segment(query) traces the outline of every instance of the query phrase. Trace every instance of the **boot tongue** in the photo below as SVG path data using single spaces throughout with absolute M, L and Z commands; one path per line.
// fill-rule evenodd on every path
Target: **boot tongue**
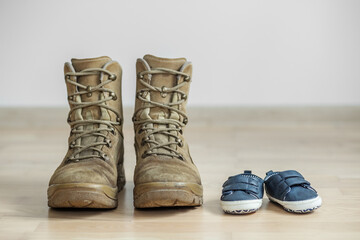
M 152 68 L 157 68 L 161 67 L 162 68 L 166 68 L 178 71 L 181 67 L 185 64 L 186 60 L 185 58 L 179 58 L 173 59 L 165 58 L 161 58 L 151 55 L 145 55 L 143 58 L 149 65 Z
M 104 66 L 107 62 L 111 61 L 111 58 L 110 58 L 106 56 L 102 56 L 102 57 L 93 58 L 81 59 L 74 59 L 76 58 L 71 59 L 72 64 L 76 72 L 78 72 L 88 68 L 100 68 Z
M 111 61 L 111 58 L 104 56 L 102 57 L 95 58 L 81 59 L 71 59 L 72 64 L 76 72 L 79 72 L 86 69 L 93 68 L 102 68 L 107 62 Z M 82 76 L 77 78 L 77 82 L 83 85 L 88 86 L 94 87 L 100 83 L 99 76 L 100 75 L 91 75 L 87 76 Z M 81 99 L 82 102 L 87 102 L 98 101 L 99 99 L 99 92 L 93 92 L 90 97 L 86 94 L 82 94 Z

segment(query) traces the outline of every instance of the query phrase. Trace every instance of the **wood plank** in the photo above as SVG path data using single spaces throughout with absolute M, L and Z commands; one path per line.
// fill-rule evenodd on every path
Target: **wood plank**
M 185 133 L 189 143 L 192 156 L 200 171 L 204 187 L 204 205 L 198 208 L 143 210 L 135 210 L 132 205 L 133 173 L 135 162 L 135 156 L 133 146 L 133 132 L 131 120 L 132 108 L 125 108 L 124 134 L 125 138 L 125 165 L 127 181 L 124 191 L 120 193 L 118 209 L 108 211 L 84 210 L 54 210 L 47 207 L 46 191 L 49 178 L 62 159 L 66 151 L 69 128 L 66 122 L 67 109 L 59 108 L 0 108 L 0 239 L 243 239 L 247 238 L 258 239 L 360 239 L 360 107 L 266 107 L 262 108 L 236 107 L 232 108 L 193 108 L 189 110 L 190 121 Z M 235 216 L 224 214 L 219 205 L 222 184 L 228 176 L 239 173 L 245 169 L 250 169 L 263 178 L 267 170 L 299 169 L 319 192 L 323 199 L 323 207 L 311 214 L 301 215 L 287 213 L 280 207 L 269 202 L 265 195 L 263 206 L 257 213 L 246 216 Z

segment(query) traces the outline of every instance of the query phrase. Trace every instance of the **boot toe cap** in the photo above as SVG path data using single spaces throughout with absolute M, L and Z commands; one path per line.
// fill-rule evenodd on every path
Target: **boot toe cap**
M 195 165 L 185 162 L 175 158 L 169 158 L 159 156 L 161 157 L 149 157 L 137 164 L 135 169 L 134 180 L 135 184 L 147 183 L 154 182 L 177 182 L 196 183 L 201 185 L 201 182 L 199 174 Z
M 89 183 L 107 185 L 114 187 L 116 186 L 117 173 L 110 165 L 99 159 L 91 159 L 89 160 L 83 160 L 79 162 L 66 164 L 67 165 L 62 166 L 56 170 L 50 180 L 49 185 L 55 184 L 76 183 Z

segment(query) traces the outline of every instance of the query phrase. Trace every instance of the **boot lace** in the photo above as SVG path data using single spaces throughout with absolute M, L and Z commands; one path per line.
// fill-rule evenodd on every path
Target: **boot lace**
M 68 98 L 69 104 L 73 106 L 68 115 L 68 122 L 71 128 L 71 133 L 76 134 L 75 137 L 71 143 L 69 143 L 69 148 L 74 149 L 73 153 L 67 160 L 77 162 L 83 159 L 94 158 L 100 158 L 104 160 L 109 160 L 109 158 L 98 146 L 106 145 L 111 148 L 111 141 L 107 137 L 106 132 L 110 132 L 115 135 L 116 131 L 113 125 L 121 125 L 120 114 L 114 109 L 105 104 L 105 102 L 118 99 L 117 98 L 116 94 L 110 89 L 105 88 L 104 86 L 109 83 L 116 80 L 116 75 L 104 69 L 98 68 L 91 68 L 78 72 L 69 72 L 65 74 L 66 81 L 70 84 L 75 85 L 77 90 L 75 93 L 69 95 Z M 100 108 L 104 108 L 116 114 L 116 121 L 88 119 L 77 120 L 71 121 L 71 114 L 79 109 L 81 109 L 92 106 L 97 106 Z M 77 82 L 76 79 L 77 77 L 93 75 L 98 75 L 103 76 L 104 74 L 108 75 L 108 79 L 95 86 L 86 86 Z M 88 102 L 81 102 L 75 100 L 85 93 L 89 97 L 91 97 L 93 92 L 109 93 L 102 95 L 106 97 L 100 97 L 100 100 Z M 84 145 L 81 144 L 81 138 L 89 136 L 98 136 L 97 141 Z M 93 125 L 99 123 L 99 127 L 89 130 L 84 130 L 86 125 Z M 91 154 L 84 155 L 80 156 L 80 154 L 86 150 L 93 150 Z M 75 80 L 72 80 L 71 77 L 75 77 Z M 94 154 L 95 150 L 98 154 Z
M 147 131 L 141 143 L 144 147 L 145 143 L 150 143 L 150 148 L 141 156 L 144 158 L 150 155 L 163 155 L 171 157 L 175 157 L 184 160 L 183 156 L 175 149 L 170 147 L 173 145 L 183 146 L 182 140 L 178 137 L 178 133 L 182 134 L 182 128 L 188 123 L 188 118 L 185 112 L 175 108 L 187 100 L 187 94 L 179 89 L 190 81 L 190 75 L 182 72 L 164 68 L 153 68 L 151 70 L 140 72 L 138 76 L 140 83 L 146 87 L 141 89 L 136 93 L 136 97 L 144 103 L 134 114 L 132 119 L 135 125 L 142 124 L 140 131 Z M 137 119 L 136 116 L 141 111 L 148 108 L 154 108 L 157 107 L 169 110 L 169 112 L 174 111 L 184 118 L 182 121 L 175 119 Z M 145 74 L 150 81 L 153 74 L 171 74 L 177 76 L 178 82 L 182 76 L 184 81 L 172 87 L 155 87 L 148 83 L 144 78 Z M 145 97 L 151 92 L 159 92 L 163 98 L 168 94 L 178 94 L 180 98 L 177 102 L 163 103 L 153 101 Z M 173 138 L 175 140 L 162 143 L 156 141 L 154 137 L 150 137 L 155 134 L 163 134 Z M 161 125 L 167 126 L 163 128 L 156 128 L 149 126 L 150 123 Z M 165 149 L 167 152 L 156 151 L 156 149 Z

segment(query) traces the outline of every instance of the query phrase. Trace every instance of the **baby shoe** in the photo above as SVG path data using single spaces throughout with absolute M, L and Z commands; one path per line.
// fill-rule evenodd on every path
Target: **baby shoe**
M 297 213 L 306 213 L 311 212 L 321 206 L 322 201 L 320 197 L 317 193 L 315 189 L 311 187 L 309 182 L 305 180 L 303 176 L 298 172 L 294 170 L 288 170 L 281 172 L 275 172 L 271 171 L 267 172 L 264 180 L 265 184 L 266 193 L 268 197 L 271 201 L 279 204 L 287 211 Z
M 244 173 L 229 177 L 227 181 L 223 185 L 221 200 L 221 205 L 224 212 L 231 214 L 244 214 L 251 213 L 257 211 L 261 207 L 264 189 L 263 186 L 263 180 L 259 177 L 251 173 L 251 171 L 245 170 Z

